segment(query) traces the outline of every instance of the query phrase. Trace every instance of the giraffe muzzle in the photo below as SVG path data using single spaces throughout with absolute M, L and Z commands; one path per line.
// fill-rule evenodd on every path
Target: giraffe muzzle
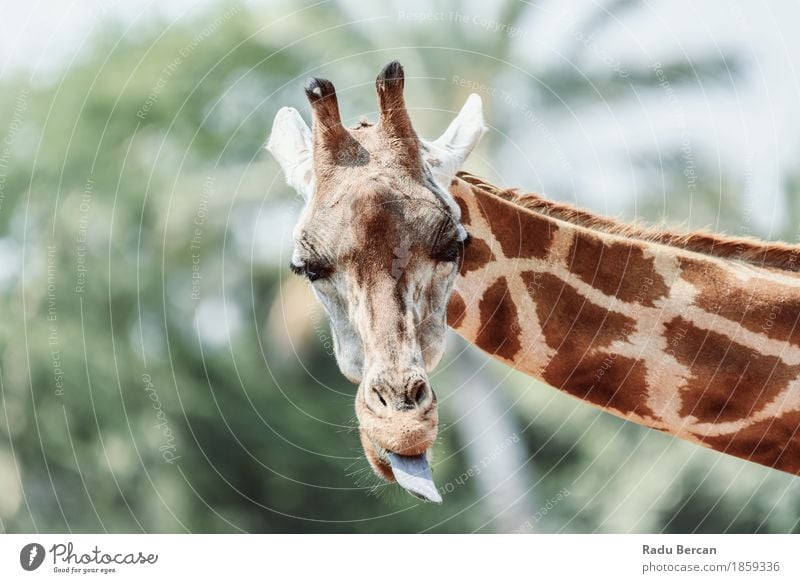
M 428 459 L 429 451 L 435 440 L 438 429 L 438 410 L 436 397 L 429 384 L 425 375 L 416 370 L 397 375 L 384 373 L 375 376 L 369 375 L 359 388 L 356 399 L 356 412 L 359 422 L 359 432 L 366 457 L 376 474 L 388 481 L 395 481 L 412 495 L 427 501 L 441 502 L 441 497 L 435 487 Z

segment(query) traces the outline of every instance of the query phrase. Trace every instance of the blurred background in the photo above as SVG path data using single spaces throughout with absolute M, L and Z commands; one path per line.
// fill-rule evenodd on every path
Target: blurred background
M 795 242 L 800 234 L 800 79 L 794 63 L 800 51 L 797 2 L 624 0 L 503 2 L 231 1 L 162 0 L 155 2 L 45 0 L 35 3 L 3 2 L 0 38 L 0 531 L 23 532 L 800 532 L 800 484 L 790 475 L 724 456 L 611 417 L 493 362 L 455 337 L 432 379 L 440 401 L 441 435 L 434 449 L 434 473 L 446 501 L 440 506 L 424 504 L 373 477 L 358 445 L 353 406 L 354 388 L 337 372 L 327 320 L 301 281 L 289 275 L 290 233 L 301 204 L 263 148 L 275 112 L 286 104 L 309 117 L 301 85 L 310 74 L 334 79 L 346 122 L 375 114 L 374 78 L 383 64 L 397 58 L 406 66 L 406 98 L 418 131 L 431 139 L 443 130 L 470 92 L 481 93 L 490 130 L 465 168 L 503 186 L 514 186 L 615 216 Z

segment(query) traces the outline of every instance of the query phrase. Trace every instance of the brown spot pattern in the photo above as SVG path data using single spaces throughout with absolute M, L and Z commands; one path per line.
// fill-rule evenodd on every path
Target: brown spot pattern
M 800 374 L 800 367 L 787 365 L 779 358 L 757 353 L 721 334 L 702 329 L 679 316 L 664 324 L 666 340 L 672 355 L 682 364 L 690 367 L 692 373 L 685 387 L 680 390 L 681 402 L 680 415 L 684 417 L 693 416 L 703 422 L 713 423 L 733 421 L 745 418 L 760 410 L 786 387 L 788 383 Z
M 555 365 L 551 370 L 552 381 L 559 382 L 566 392 L 601 407 L 614 409 L 626 414 L 631 413 L 651 418 L 655 413 L 646 405 L 647 394 L 646 367 L 644 361 L 609 353 L 597 352 L 583 357 L 572 366 L 567 375 L 568 367 Z
M 340 258 L 341 261 L 350 263 L 358 281 L 363 285 L 367 285 L 379 275 L 389 269 L 396 258 L 396 254 L 392 245 L 385 242 L 399 240 L 398 231 L 402 216 L 400 210 L 395 203 L 385 203 L 377 195 L 358 197 L 352 202 L 353 215 L 360 218 L 353 223 L 354 237 L 358 241 L 370 243 L 361 246 L 347 257 Z M 404 270 L 399 278 L 406 276 Z M 375 244 L 380 241 L 384 244 Z
M 716 450 L 777 469 L 795 474 L 800 474 L 800 411 L 793 411 L 776 418 L 771 418 L 754 424 L 734 433 L 711 437 L 697 436 L 706 444 Z
M 597 350 L 607 347 L 616 340 L 625 339 L 635 330 L 635 321 L 627 316 L 609 311 L 588 301 L 576 290 L 557 277 L 547 272 L 528 271 L 520 274 L 535 304 L 545 343 L 557 352 L 541 373 L 545 381 L 573 395 L 602 407 L 613 408 L 625 414 L 632 413 L 650 417 L 652 412 L 645 404 L 647 395 L 646 368 L 643 361 Z
M 746 282 L 738 280 L 716 264 L 710 262 L 692 258 L 682 258 L 680 263 L 682 270 L 682 278 L 699 288 L 695 304 L 702 309 L 738 323 L 747 330 L 766 335 L 771 338 L 800 346 L 800 292 L 796 289 L 763 279 L 752 279 Z
M 479 202 L 481 212 L 489 225 L 491 232 L 499 244 L 504 255 L 509 258 L 546 258 L 558 227 L 553 222 L 499 198 L 484 195 L 475 199 Z
M 655 270 L 654 259 L 645 257 L 643 244 L 639 242 L 617 242 L 605 243 L 601 238 L 589 233 L 578 232 L 572 244 L 569 257 L 569 270 L 583 281 L 606 294 L 615 297 L 625 302 L 634 302 L 653 307 L 655 301 L 668 295 L 669 289 L 665 281 Z
M 507 280 L 502 276 L 486 290 L 479 303 L 479 308 L 481 327 L 475 339 L 475 344 L 488 353 L 510 360 L 518 353 L 521 347 L 520 332 L 517 308 L 513 301 L 508 288 Z
M 470 215 L 469 208 L 466 202 L 461 197 L 456 195 L 454 198 L 460 209 L 461 213 L 461 224 L 465 226 L 471 226 L 471 220 Z M 454 180 L 454 184 L 451 184 L 451 187 L 457 186 L 458 182 Z
M 468 273 L 482 268 L 491 262 L 497 260 L 489 246 L 484 240 L 473 237 L 465 247 L 464 252 L 464 256 L 460 268 L 460 273 L 462 276 Z
M 556 354 L 542 372 L 543 380 L 581 399 L 626 414 L 655 417 L 647 405 L 647 364 L 643 360 L 622 356 L 607 349 L 616 339 L 626 339 L 635 330 L 635 320 L 589 302 L 576 289 L 548 272 L 527 271 L 520 274 L 534 302 L 544 341 Z M 800 366 L 789 366 L 780 359 L 755 352 L 719 333 L 704 330 L 679 316 L 663 325 L 667 352 L 693 372 L 680 391 L 680 415 L 711 424 L 742 420 L 759 411 L 776 398 L 800 373 Z M 755 278 L 747 282 L 738 280 L 728 269 L 700 256 L 689 256 L 676 249 L 684 279 L 697 287 L 696 305 L 703 310 L 740 323 L 744 329 L 800 346 L 800 296 L 794 288 Z M 644 256 L 646 242 L 634 232 L 609 229 L 634 241 L 605 241 L 596 233 L 580 233 L 572 243 L 569 271 L 580 280 L 619 300 L 652 307 L 670 293 L 668 284 L 655 269 L 655 259 Z M 697 437 L 712 448 L 777 469 L 800 474 L 800 411 L 791 411 L 723 436 Z M 546 217 L 529 212 L 517 202 L 515 207 L 473 185 L 477 204 L 504 256 L 546 258 L 556 229 Z M 521 348 L 518 318 L 524 317 L 508 295 L 508 282 L 502 278 L 487 289 L 479 304 L 482 327 L 474 343 L 487 351 L 512 360 Z M 462 274 L 484 267 L 496 258 L 486 240 L 475 239 L 462 264 Z M 453 326 L 463 322 L 463 297 L 454 294 L 447 316 Z M 457 197 L 466 225 L 470 220 L 468 206 Z M 730 249 L 718 254 L 716 239 L 711 254 L 740 258 Z M 690 234 L 680 241 L 687 243 L 699 234 Z M 589 228 L 603 228 L 592 223 Z
M 453 290 L 448 304 L 447 313 L 447 317 L 448 325 L 453 328 L 459 328 L 463 322 L 466 315 L 466 303 L 460 294 L 455 290 Z

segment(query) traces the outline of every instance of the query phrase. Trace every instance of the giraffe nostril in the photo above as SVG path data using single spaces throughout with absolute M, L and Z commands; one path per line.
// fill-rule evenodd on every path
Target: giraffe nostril
M 372 391 L 378 399 L 382 406 L 385 407 L 387 406 L 387 403 L 382 395 L 378 389 L 373 387 Z
M 416 405 L 419 406 L 426 398 L 428 389 L 427 384 L 423 381 L 419 381 L 413 386 L 409 395 Z

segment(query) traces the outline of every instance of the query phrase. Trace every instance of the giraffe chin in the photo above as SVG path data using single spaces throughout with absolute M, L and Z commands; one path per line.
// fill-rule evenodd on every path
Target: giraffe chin
M 421 500 L 442 504 L 442 498 L 436 487 L 432 477 L 432 472 L 428 460 L 429 450 L 418 454 L 406 455 L 395 453 L 387 450 L 376 443 L 363 429 L 360 434 L 363 447 L 368 460 L 376 473 L 387 481 L 395 481 L 410 494 Z

